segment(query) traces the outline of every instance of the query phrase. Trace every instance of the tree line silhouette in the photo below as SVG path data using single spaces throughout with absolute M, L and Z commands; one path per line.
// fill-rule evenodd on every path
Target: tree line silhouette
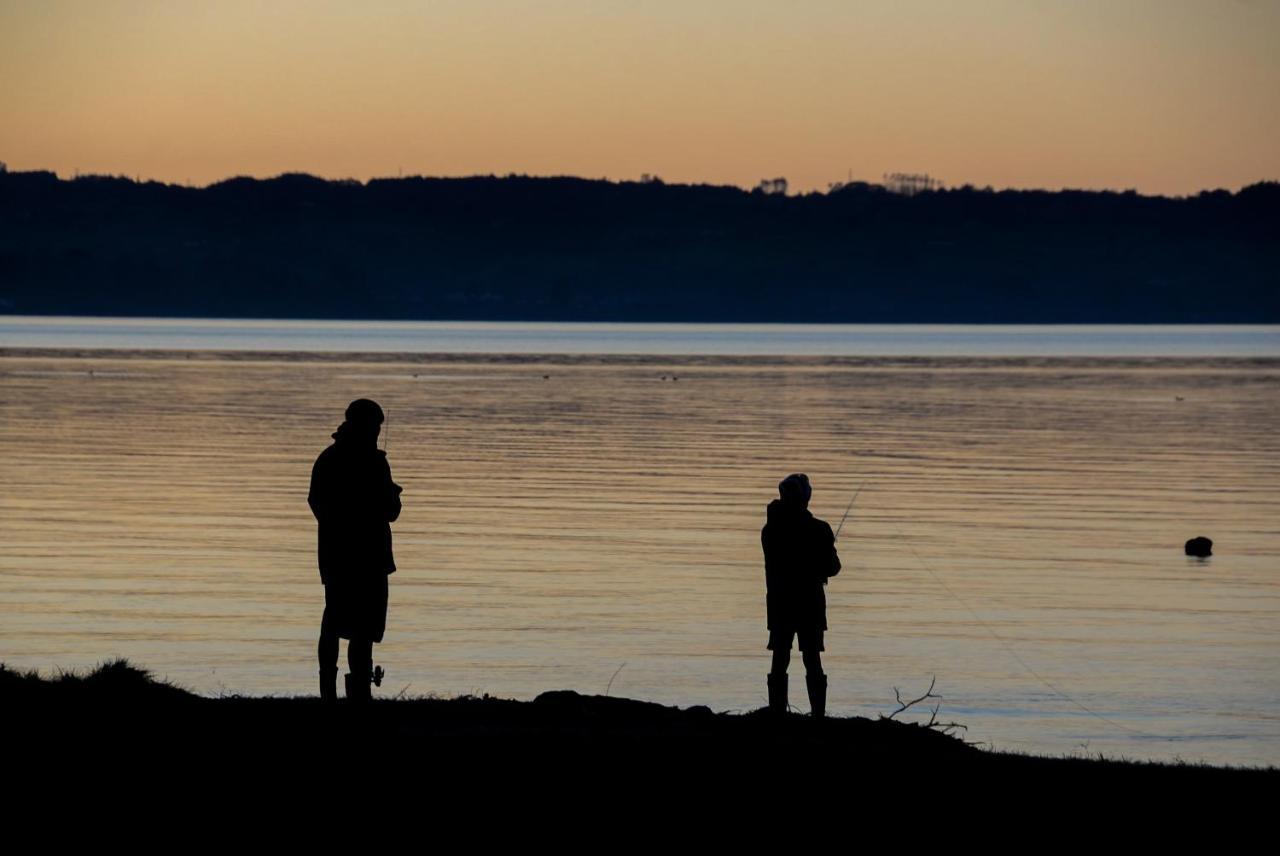
M 94 175 L 62 180 L 50 172 L 0 172 L 0 312 L 21 314 L 509 320 L 1144 323 L 1279 322 L 1280 307 L 1280 184 L 1270 182 L 1176 199 L 1118 192 L 937 189 L 908 196 L 857 181 L 823 193 L 790 196 L 717 186 L 531 177 L 415 178 L 331 181 L 296 173 L 265 180 L 234 178 L 201 188 Z

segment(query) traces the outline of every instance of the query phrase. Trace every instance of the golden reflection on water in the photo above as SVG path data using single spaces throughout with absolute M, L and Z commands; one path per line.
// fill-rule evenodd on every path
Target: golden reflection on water
M 314 562 L 314 525 L 305 501 L 310 466 L 353 397 L 375 397 L 388 412 L 392 473 L 405 489 L 387 639 L 375 654 L 390 674 L 383 691 L 416 694 L 486 692 L 525 698 L 554 687 L 602 693 L 614 672 L 613 694 L 739 711 L 764 704 L 766 661 L 759 527 L 779 477 L 801 469 L 815 482 L 814 511 L 836 524 L 855 489 L 863 488 L 839 544 L 846 568 L 830 587 L 830 710 L 867 715 L 892 710 L 893 687 L 923 690 L 936 673 L 945 716 L 970 725 L 969 737 L 1013 749 L 1280 764 L 1280 633 L 1280 360 L 945 359 L 397 357 L 226 355 L 49 356 L 1 356 L 0 660 L 22 667 L 83 667 L 120 654 L 201 692 L 314 693 L 314 644 L 323 596 Z M 1201 533 L 1214 539 L 1216 556 L 1204 564 L 1182 556 L 1182 541 Z

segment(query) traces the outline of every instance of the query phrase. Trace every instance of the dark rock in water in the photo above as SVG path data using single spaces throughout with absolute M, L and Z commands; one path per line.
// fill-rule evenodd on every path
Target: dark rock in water
M 1185 555 L 1204 558 L 1212 555 L 1212 543 L 1211 539 L 1201 536 L 1188 540 L 1185 545 Z

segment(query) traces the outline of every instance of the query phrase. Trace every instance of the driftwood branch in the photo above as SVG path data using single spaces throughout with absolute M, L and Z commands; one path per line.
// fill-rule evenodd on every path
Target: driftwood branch
M 885 719 L 893 719 L 896 715 L 905 711 L 917 704 L 931 698 L 943 698 L 931 692 L 936 684 L 936 675 L 933 676 L 929 687 L 925 694 L 917 698 L 907 702 L 903 701 L 900 691 L 896 686 L 893 688 L 899 708 L 886 716 Z
M 939 703 L 932 708 L 930 719 L 925 725 L 926 727 L 938 730 L 945 734 L 949 734 L 958 729 L 967 731 L 967 726 L 953 721 L 945 722 L 938 722 L 937 717 L 940 707 Z
M 887 715 L 881 715 L 882 719 L 893 719 L 900 714 L 916 705 L 931 699 L 942 699 L 943 697 L 933 692 L 936 682 L 936 675 L 931 677 L 931 682 L 929 687 L 923 695 L 905 702 L 898 687 L 894 687 L 895 698 L 899 707 Z M 924 727 L 936 730 L 949 735 L 956 730 L 967 730 L 967 726 L 953 721 L 943 722 L 936 719 L 941 706 L 940 700 L 931 710 L 930 716 L 927 722 L 923 723 Z

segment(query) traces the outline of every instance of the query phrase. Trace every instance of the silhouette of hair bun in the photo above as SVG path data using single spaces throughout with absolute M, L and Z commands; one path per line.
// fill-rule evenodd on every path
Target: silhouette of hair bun
M 384 421 L 384 414 L 380 406 L 374 401 L 367 399 L 357 399 L 349 404 L 345 412 L 345 418 L 347 422 L 355 424 L 362 424 L 381 425 Z
M 788 476 L 779 483 L 778 487 L 781 498 L 790 501 L 796 501 L 807 504 L 811 496 L 812 490 L 807 475 L 802 473 L 795 473 Z

